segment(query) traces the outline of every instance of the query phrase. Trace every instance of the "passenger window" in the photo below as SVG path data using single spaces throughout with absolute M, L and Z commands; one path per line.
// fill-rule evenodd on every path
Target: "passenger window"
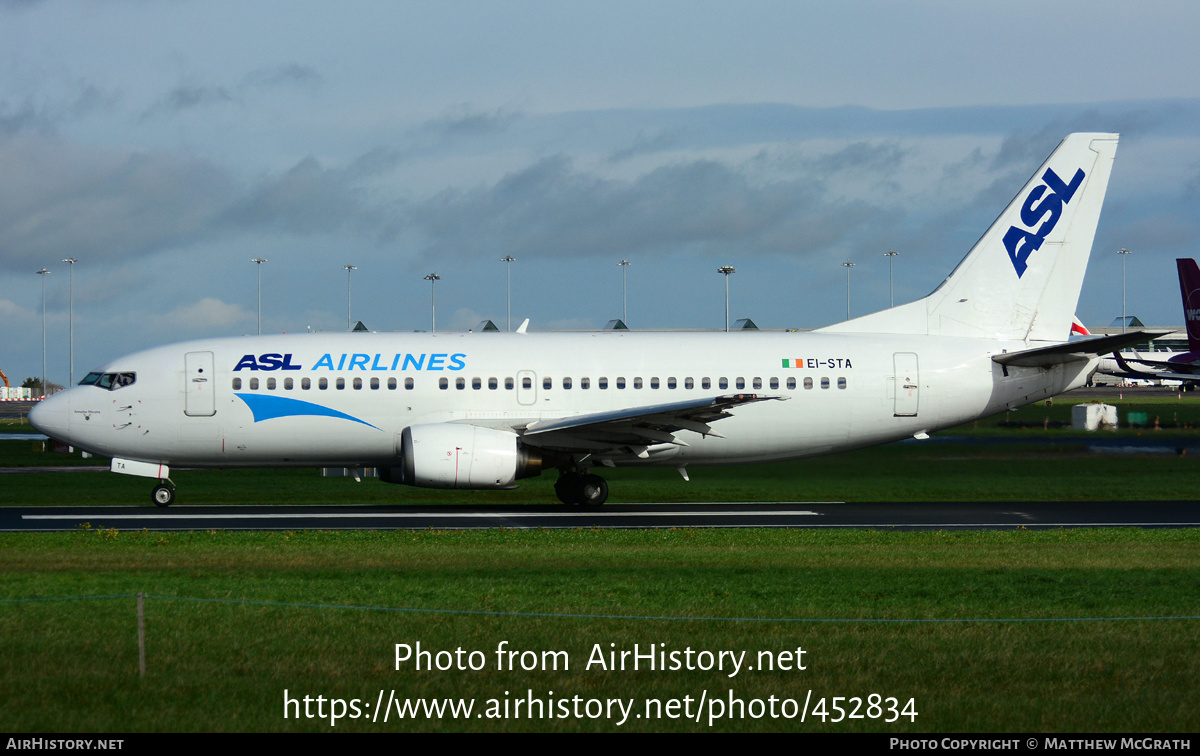
M 443 390 L 447 390 L 449 386 L 448 379 L 443 377 L 439 379 L 439 388 Z
M 388 379 L 387 386 L 389 390 L 395 390 L 398 386 L 396 378 L 393 377 Z
M 729 383 L 727 378 L 723 377 L 719 379 L 718 384 L 719 388 L 723 390 L 728 389 Z
M 250 390 L 258 390 L 259 386 L 259 378 L 251 378 L 249 382 L 249 386 Z
M 552 388 L 552 379 L 546 376 L 543 380 L 543 389 L 547 390 Z
M 659 379 L 656 377 L 652 377 L 650 381 L 650 387 L 653 389 L 659 389 Z
M 289 391 L 294 389 L 294 385 L 293 378 L 289 377 L 284 379 L 284 389 Z
M 488 380 L 488 386 L 489 390 L 494 390 L 498 389 L 499 384 L 497 378 L 491 376 Z
M 562 385 L 563 389 L 572 389 L 572 378 L 562 378 Z
M 465 379 L 460 377 L 456 379 L 456 389 L 461 390 L 465 390 L 466 386 L 466 382 Z
M 752 385 L 754 389 L 761 389 L 763 384 L 762 383 L 762 379 L 758 377 L 754 377 Z
M 310 378 L 306 377 L 301 379 L 301 390 L 310 390 L 311 386 L 311 382 Z
M 770 388 L 774 390 L 779 388 L 779 379 L 774 377 L 770 379 Z
M 811 377 L 805 377 L 803 383 L 803 385 L 806 390 L 811 389 L 814 387 L 813 381 Z
M 604 390 L 608 388 L 608 380 L 605 376 L 598 379 L 598 389 Z
M 826 389 L 830 388 L 830 379 L 827 377 L 823 377 L 821 380 L 821 388 Z
M 346 383 L 344 378 L 340 377 L 336 379 L 336 389 L 340 391 L 345 389 Z
M 633 386 L 634 389 L 639 389 L 643 388 L 643 382 L 642 378 L 638 377 L 634 379 Z
M 736 389 L 743 389 L 747 386 L 744 378 L 738 377 L 736 380 Z
M 692 378 L 689 377 L 685 379 L 684 385 L 685 389 L 694 389 L 694 382 Z
M 267 389 L 273 391 L 276 389 L 276 379 L 273 377 L 267 379 Z
M 328 379 L 323 377 L 318 380 L 318 389 L 323 391 L 328 389 Z
M 622 377 L 618 377 L 616 380 L 616 387 L 619 389 L 626 389 L 626 380 Z
M 529 377 L 523 377 L 522 382 L 522 389 L 528 390 L 532 388 L 532 379 Z
M 236 391 L 242 389 L 242 379 L 239 377 L 234 377 L 232 381 L 232 389 Z
M 794 390 L 796 387 L 796 379 L 793 377 L 789 377 L 787 380 L 787 388 L 790 390 Z
M 472 387 L 474 390 L 478 390 L 482 388 L 482 383 L 481 378 L 475 376 L 472 380 Z
M 711 389 L 711 382 L 710 378 L 706 377 L 702 379 L 701 385 L 702 389 L 706 390 Z
M 590 388 L 590 379 L 586 377 L 580 379 L 580 388 L 585 390 Z
M 837 383 L 837 387 L 840 389 L 847 389 L 847 379 L 844 377 L 839 377 Z
M 677 383 L 676 378 L 670 376 L 667 380 L 667 389 L 674 389 L 677 387 Z
M 410 377 L 405 379 L 405 390 L 412 390 L 414 387 L 414 379 Z M 442 388 L 446 388 L 443 385 Z
M 370 388 L 373 390 L 378 390 L 380 387 L 380 380 L 376 377 L 372 377 L 370 380 Z

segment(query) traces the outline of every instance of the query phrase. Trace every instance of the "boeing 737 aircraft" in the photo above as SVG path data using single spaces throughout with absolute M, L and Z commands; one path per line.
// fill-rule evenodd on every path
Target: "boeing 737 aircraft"
M 1064 140 L 945 281 L 927 298 L 807 333 L 671 333 L 659 332 L 515 333 L 366 333 L 274 335 L 208 339 L 151 349 L 112 361 L 70 389 L 45 400 L 30 413 L 31 424 L 51 437 L 112 460 L 112 471 L 156 479 L 152 501 L 166 507 L 176 498 L 170 467 L 372 466 L 386 482 L 437 488 L 504 489 L 548 469 L 557 469 L 556 495 L 566 504 L 604 504 L 609 490 L 596 468 L 635 465 L 676 466 L 686 480 L 688 466 L 789 460 L 915 437 L 1056 395 L 1083 384 L 1100 356 L 1147 337 L 1135 333 L 1067 342 L 1117 145 L 1117 134 L 1080 133 Z

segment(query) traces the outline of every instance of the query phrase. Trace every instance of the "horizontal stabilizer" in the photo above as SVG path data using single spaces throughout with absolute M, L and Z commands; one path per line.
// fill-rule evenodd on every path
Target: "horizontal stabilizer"
M 995 355 L 991 358 L 996 363 L 1007 366 L 1030 367 L 1046 367 L 1069 362 L 1087 361 L 1101 355 L 1117 351 L 1122 347 L 1160 337 L 1172 332 L 1168 330 L 1140 330 L 1108 336 L 1099 336 L 1043 347 Z

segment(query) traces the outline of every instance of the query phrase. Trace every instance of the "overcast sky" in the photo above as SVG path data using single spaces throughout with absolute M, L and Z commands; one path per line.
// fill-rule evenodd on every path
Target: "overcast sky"
M 530 317 L 532 329 L 592 329 L 621 314 L 621 259 L 628 258 L 628 322 L 633 328 L 718 328 L 725 322 L 721 265 L 732 265 L 731 310 L 765 328 L 816 327 L 845 318 L 845 260 L 854 260 L 849 308 L 854 316 L 888 306 L 887 249 L 894 249 L 896 302 L 919 298 L 941 281 L 1062 137 L 1072 131 L 1120 131 L 1122 139 L 1078 312 L 1088 325 L 1106 325 L 1121 313 L 1121 262 L 1114 250 L 1127 247 L 1128 310 L 1149 324 L 1183 323 L 1173 259 L 1195 256 L 1200 217 L 1200 3 L 1190 2 L 729 2 L 396 2 L 0 0 L 0 367 L 16 382 L 42 372 L 42 281 L 34 272 L 46 267 L 48 376 L 61 384 L 68 378 L 68 264 L 74 265 L 75 377 L 124 353 L 175 340 L 256 331 L 256 257 L 262 257 L 263 332 L 345 329 L 348 264 L 354 264 L 352 317 L 379 331 L 430 328 L 430 273 L 437 271 L 438 328 L 465 329 L 488 317 L 505 328 L 505 255 L 511 255 L 513 322 Z

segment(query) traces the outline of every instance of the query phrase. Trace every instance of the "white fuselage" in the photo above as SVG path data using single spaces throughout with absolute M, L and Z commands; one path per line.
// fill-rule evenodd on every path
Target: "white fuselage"
M 1051 396 L 1083 383 L 1089 364 L 1003 370 L 990 356 L 1027 347 L 1023 342 L 932 336 L 805 333 L 596 332 L 592 333 L 373 333 L 277 335 L 201 340 L 152 349 L 115 360 L 99 372 L 136 375 L 131 384 L 115 389 L 80 384 L 47 400 L 38 411 L 39 426 L 55 437 L 102 456 L 177 466 L 386 466 L 397 461 L 399 435 L 406 427 L 434 423 L 466 423 L 517 432 L 534 421 L 736 394 L 754 394 L 782 399 L 744 405 L 711 427 L 719 436 L 684 430 L 675 434 L 682 443 L 655 444 L 640 455 L 617 450 L 601 455 L 605 464 L 721 464 L 792 459 L 892 441 L 947 427 Z

